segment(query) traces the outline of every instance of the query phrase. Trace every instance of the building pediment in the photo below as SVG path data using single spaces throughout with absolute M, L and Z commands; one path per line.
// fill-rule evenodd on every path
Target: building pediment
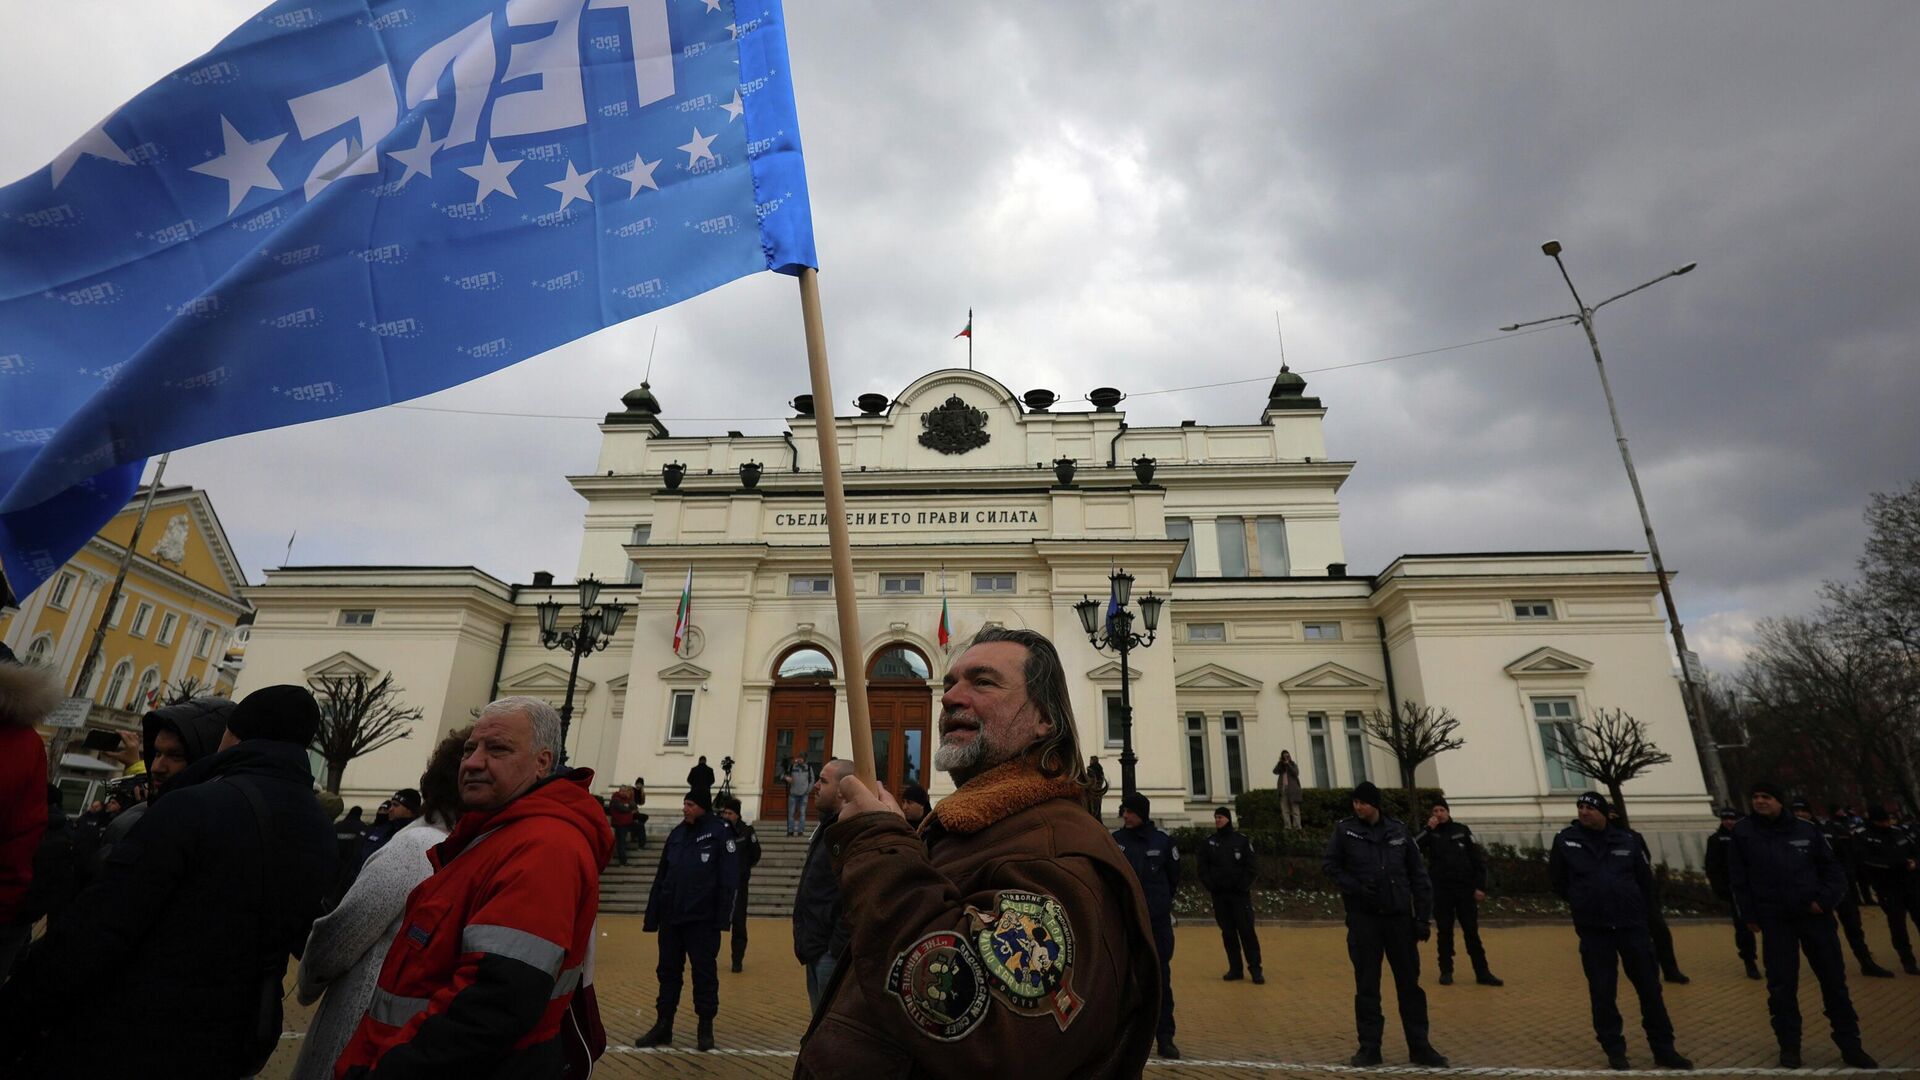
M 1235 690 L 1258 691 L 1261 686 L 1260 681 L 1217 664 L 1210 663 L 1176 677 L 1175 686 L 1181 690 Z
M 357 676 L 372 678 L 376 676 L 379 669 L 372 664 L 347 651 L 340 651 L 304 669 L 304 675 L 309 683 L 316 683 L 323 679 L 342 679 Z
M 712 676 L 710 671 L 695 664 L 683 661 L 660 670 L 656 675 L 661 681 L 671 683 L 704 682 Z
M 1109 661 L 1087 671 L 1086 676 L 1090 681 L 1118 689 L 1121 679 L 1121 665 L 1116 661 Z M 1137 684 L 1143 681 L 1143 673 L 1138 667 L 1132 667 L 1127 674 L 1131 682 Z
M 550 695 L 565 695 L 569 671 L 554 664 L 544 662 L 502 679 L 500 685 L 502 690 L 543 698 Z M 581 675 L 575 683 L 576 695 L 582 695 L 593 687 L 594 681 Z
M 1385 688 L 1382 683 L 1364 674 L 1334 662 L 1326 662 L 1281 682 L 1280 689 L 1287 694 L 1322 692 L 1361 694 L 1378 692 Z
M 1521 679 L 1533 677 L 1584 677 L 1593 669 L 1593 662 L 1554 647 L 1548 646 L 1534 650 L 1506 665 L 1504 669 L 1510 677 Z

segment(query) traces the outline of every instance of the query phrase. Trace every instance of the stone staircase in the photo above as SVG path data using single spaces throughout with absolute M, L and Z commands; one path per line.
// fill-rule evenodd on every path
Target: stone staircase
M 762 847 L 762 858 L 754 869 L 750 886 L 748 914 L 753 917 L 789 918 L 805 859 L 808 838 L 784 836 L 782 822 L 772 820 L 770 832 L 762 827 L 757 833 Z M 642 915 L 659 861 L 665 831 L 650 826 L 649 847 L 637 850 L 629 847 L 629 866 L 610 865 L 601 877 L 599 912 L 603 914 Z

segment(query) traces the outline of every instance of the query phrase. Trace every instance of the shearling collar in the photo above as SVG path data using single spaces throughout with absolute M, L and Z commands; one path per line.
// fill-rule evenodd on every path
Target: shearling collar
M 975 777 L 939 803 L 931 812 L 945 831 L 961 834 L 976 833 L 1016 813 L 1055 798 L 1065 798 L 1081 801 L 1081 787 L 1070 777 L 1047 778 L 1024 759 L 1015 759 L 995 767 Z

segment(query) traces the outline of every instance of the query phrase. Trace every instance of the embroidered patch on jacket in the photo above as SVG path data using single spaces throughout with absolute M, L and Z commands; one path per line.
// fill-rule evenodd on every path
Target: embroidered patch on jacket
M 989 1002 L 985 970 L 964 937 L 954 932 L 939 931 L 927 934 L 896 957 L 887 979 L 887 989 L 898 999 L 911 1021 L 927 1036 L 942 1041 L 956 1041 L 970 1034 L 984 1018 Z
M 1060 902 L 1043 894 L 1009 891 L 998 894 L 994 916 L 976 935 L 977 947 L 992 989 L 1006 1004 L 1026 1015 L 1052 1014 L 1062 1031 L 1067 1028 L 1085 1003 L 1070 988 L 1071 969 L 1074 959 L 1073 932 Z
M 408 927 L 406 931 L 406 938 L 416 946 L 423 947 L 427 945 L 430 939 L 430 931 L 422 926 L 414 925 Z

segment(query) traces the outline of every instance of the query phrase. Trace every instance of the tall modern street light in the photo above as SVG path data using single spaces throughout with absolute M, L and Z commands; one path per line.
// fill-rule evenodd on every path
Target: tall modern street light
M 1118 652 L 1121 668 L 1122 752 L 1121 758 L 1123 796 L 1136 792 L 1135 773 L 1136 757 L 1133 750 L 1129 655 L 1132 650 L 1149 647 L 1153 642 L 1164 599 L 1150 593 L 1140 600 L 1141 619 L 1146 631 L 1144 635 L 1132 632 L 1133 614 L 1127 609 L 1134 578 L 1121 569 L 1110 574 L 1110 596 L 1103 615 L 1101 603 L 1086 597 L 1074 606 L 1083 628 L 1096 649 L 1113 649 Z
M 573 654 L 564 703 L 560 711 L 561 725 L 561 744 L 556 759 L 556 769 L 566 764 L 566 749 L 576 683 L 581 657 L 606 648 L 616 634 L 626 612 L 626 605 L 611 602 L 595 607 L 603 584 L 590 575 L 578 582 L 580 621 L 570 627 L 562 629 L 557 626 L 563 604 L 551 598 L 536 605 L 542 645 L 550 649 L 563 649 Z
M 1581 298 L 1560 257 L 1563 246 L 1555 239 L 1542 244 L 1543 253 L 1554 260 L 1579 309 L 1574 313 L 1504 326 L 1502 331 L 1513 331 L 1528 327 L 1564 321 L 1579 322 L 1589 341 L 1618 445 L 1640 516 L 1679 659 L 1691 730 L 1709 786 L 1722 806 L 1731 802 L 1719 750 L 1711 732 L 1701 690 L 1695 679 L 1693 654 L 1689 651 L 1644 496 L 1636 473 L 1604 365 L 1594 325 L 1594 315 L 1600 308 L 1672 277 L 1687 274 L 1698 266 L 1693 261 L 1588 307 Z

